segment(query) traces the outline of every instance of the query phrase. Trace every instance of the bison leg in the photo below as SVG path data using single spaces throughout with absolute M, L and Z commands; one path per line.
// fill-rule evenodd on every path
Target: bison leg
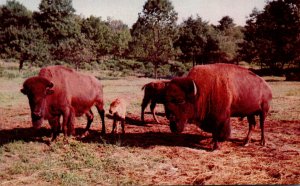
M 216 150 L 220 148 L 219 147 L 218 142 L 221 142 L 226 140 L 230 137 L 231 131 L 230 121 L 230 117 L 228 117 L 225 121 L 221 122 L 217 122 L 216 128 L 215 129 L 213 133 L 213 146 L 212 150 Z
M 169 118 L 170 120 L 170 112 L 167 108 L 165 104 L 164 103 L 165 114 L 168 120 Z
M 113 125 L 112 129 L 111 134 L 114 134 L 115 133 L 115 129 L 117 124 L 117 121 L 114 117 L 113 121 Z
M 123 119 L 121 120 L 122 134 L 125 134 L 125 119 Z
M 63 114 L 63 118 L 62 129 L 64 136 L 67 136 L 67 125 L 69 121 L 70 111 L 70 110 L 68 107 Z
M 249 128 L 247 136 L 245 139 L 244 146 L 248 146 L 251 140 L 252 128 L 255 127 L 256 123 L 255 119 L 255 115 L 250 115 L 252 116 L 247 116 L 247 119 L 249 124 Z
M 142 123 L 145 123 L 144 118 L 144 113 L 145 109 L 149 103 L 150 102 L 150 98 L 149 100 L 148 96 L 144 96 L 141 107 L 141 117 Z
M 89 133 L 89 131 L 92 121 L 93 123 L 94 115 L 92 111 L 93 110 L 88 110 L 90 111 L 86 113 L 87 120 L 87 124 L 84 132 L 81 137 L 86 137 Z
M 75 136 L 75 128 L 74 130 L 75 122 L 75 113 L 73 109 L 72 108 L 70 114 L 69 118 L 68 129 L 68 133 L 67 131 L 68 136 L 73 135 L 71 136 Z
M 49 119 L 49 123 L 51 127 L 52 133 L 52 137 L 51 141 L 57 140 L 56 139 L 59 133 L 60 129 L 59 116 L 54 118 L 50 120 Z
M 264 130 L 264 124 L 266 113 L 264 112 L 263 111 L 260 115 L 260 121 L 261 135 L 261 142 L 260 142 L 263 147 L 265 145 Z
M 72 133 L 73 135 L 74 129 L 74 120 L 75 116 L 74 113 L 73 108 L 67 107 L 64 112 L 63 115 L 63 122 L 62 126 L 64 135 L 65 137 L 71 134 Z
M 101 103 L 96 105 L 97 110 L 100 116 L 102 123 L 102 129 L 101 133 L 102 135 L 106 133 L 105 124 L 104 118 L 105 116 L 105 111 L 103 107 L 103 102 L 101 102 Z
M 154 101 L 152 101 L 150 106 L 151 112 L 153 116 L 153 117 L 157 123 L 160 123 L 157 118 L 155 113 L 156 111 L 155 112 L 156 102 Z

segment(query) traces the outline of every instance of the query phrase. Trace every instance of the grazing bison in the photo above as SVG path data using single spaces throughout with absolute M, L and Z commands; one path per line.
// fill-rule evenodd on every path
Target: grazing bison
M 111 131 L 112 135 L 115 131 L 116 126 L 118 121 L 120 121 L 122 128 L 122 132 L 124 135 L 125 131 L 124 127 L 126 115 L 126 105 L 127 105 L 125 100 L 121 98 L 116 98 L 110 105 L 109 113 L 113 115 L 113 124 L 112 133 Z
M 225 64 L 215 64 L 198 66 L 191 69 L 187 77 L 173 79 L 169 84 L 166 90 L 166 108 L 170 114 L 170 128 L 172 132 L 182 132 L 186 123 L 190 119 L 194 120 L 202 130 L 212 133 L 214 145 L 213 150 L 218 148 L 218 142 L 223 141 L 229 138 L 231 133 L 230 122 L 230 117 L 247 117 L 249 124 L 249 130 L 245 142 L 246 146 L 249 142 L 251 137 L 252 127 L 255 126 L 255 115 L 260 115 L 261 139 L 261 144 L 265 145 L 264 130 L 264 122 L 270 107 L 270 102 L 272 98 L 272 94 L 270 86 L 264 80 L 247 69 L 235 65 Z
M 93 114 L 90 108 L 95 105 L 100 115 L 102 122 L 102 133 L 105 133 L 104 113 L 103 104 L 103 89 L 101 83 L 94 77 L 87 75 L 81 74 L 71 69 L 61 66 L 50 66 L 41 69 L 38 76 L 28 78 L 24 83 L 21 92 L 28 96 L 31 111 L 32 123 L 34 128 L 39 128 L 44 120 L 42 119 L 47 119 L 52 129 L 52 141 L 56 139 L 56 138 L 60 129 L 59 119 L 62 115 L 63 119 L 62 128 L 65 136 L 68 135 L 74 134 L 74 120 L 75 116 L 80 116 L 84 114 L 86 115 L 88 120 L 85 133 L 87 133 L 93 120 Z
M 153 117 L 158 124 L 159 122 L 155 114 L 155 107 L 157 103 L 164 104 L 165 100 L 165 96 L 164 98 L 165 93 L 165 89 L 169 82 L 170 81 L 158 81 L 156 82 L 151 82 L 147 84 L 145 84 L 142 88 L 143 91 L 144 89 L 144 96 L 141 107 L 141 119 L 144 124 L 144 111 L 147 106 L 151 100 L 151 103 L 150 108 L 153 116 Z

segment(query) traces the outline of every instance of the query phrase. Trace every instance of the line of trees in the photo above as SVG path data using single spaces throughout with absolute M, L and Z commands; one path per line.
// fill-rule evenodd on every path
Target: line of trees
M 135 59 L 142 62 L 153 63 L 155 78 L 157 74 L 157 69 L 162 65 L 174 60 L 193 63 L 193 65 L 220 62 L 234 63 L 242 60 L 255 63 L 273 70 L 282 69 L 287 66 L 297 66 L 300 70 L 300 31 L 300 6 L 298 0 L 280 0 L 268 1 L 265 7 L 262 11 L 253 10 L 244 27 L 235 25 L 233 19 L 228 16 L 224 16 L 217 25 L 210 24 L 198 16 L 194 17 L 190 16 L 180 24 L 177 24 L 178 16 L 170 0 L 147 0 L 144 5 L 142 11 L 138 14 L 138 18 L 131 28 L 119 20 L 110 19 L 104 20 L 99 17 L 92 16 L 85 18 L 75 14 L 75 10 L 72 5 L 72 0 L 41 0 L 38 11 L 32 12 L 28 10 L 20 3 L 14 0 L 8 0 L 6 4 L 0 7 L 0 58 L 17 58 L 20 62 L 20 69 L 25 62 L 42 66 L 51 63 L 67 62 L 73 64 L 78 68 L 83 64 L 95 61 L 99 63 L 109 57 Z

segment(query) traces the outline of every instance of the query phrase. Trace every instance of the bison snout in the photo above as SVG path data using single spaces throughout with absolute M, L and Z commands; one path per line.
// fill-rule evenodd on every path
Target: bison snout
M 170 130 L 174 133 L 179 133 L 183 132 L 185 125 L 186 122 L 182 122 L 170 121 Z
M 171 132 L 176 133 L 177 132 L 177 128 L 176 123 L 175 121 L 171 121 L 170 124 L 170 128 Z
M 38 129 L 42 127 L 41 126 L 43 121 L 43 119 L 41 118 L 37 120 L 34 120 L 32 117 L 32 124 L 34 129 Z
M 34 120 L 38 120 L 42 118 L 42 113 L 40 112 L 36 112 L 36 111 L 32 113 L 32 119 Z

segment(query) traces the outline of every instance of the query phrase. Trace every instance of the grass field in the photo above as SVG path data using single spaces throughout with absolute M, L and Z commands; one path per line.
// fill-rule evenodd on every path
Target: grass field
M 142 86 L 154 79 L 131 77 L 127 77 L 120 79 L 103 78 L 105 106 L 107 111 L 111 101 L 118 96 L 125 97 L 130 103 L 128 110 L 128 118 L 124 136 L 116 135 L 110 135 L 112 120 L 106 117 L 107 133 L 104 137 L 100 135 L 101 126 L 99 117 L 96 115 L 90 134 L 85 140 L 69 139 L 69 143 L 65 144 L 61 134 L 56 143 L 47 144 L 50 134 L 49 126 L 45 121 L 42 129 L 36 132 L 31 128 L 30 112 L 27 98 L 19 92 L 25 78 L 35 74 L 39 70 L 35 68 L 27 69 L 19 74 L 16 64 L 6 64 L 0 63 L 2 70 L 0 81 L 0 185 L 141 185 L 215 184 L 300 184 L 300 82 L 285 82 L 282 78 L 266 77 L 273 90 L 273 100 L 271 110 L 266 122 L 266 146 L 259 146 L 260 132 L 259 126 L 254 130 L 252 143 L 247 147 L 242 146 L 243 140 L 247 133 L 248 126 L 247 122 L 232 118 L 232 136 L 230 140 L 222 144 L 221 150 L 209 151 L 211 135 L 202 131 L 193 125 L 189 125 L 182 134 L 177 135 L 170 132 L 167 119 L 161 114 L 157 117 L 162 123 L 156 124 L 150 114 L 145 115 L 147 125 L 140 127 L 140 106 L 143 95 Z M 82 133 L 86 123 L 86 119 L 82 117 L 76 119 L 76 134 Z M 101 78 L 101 72 L 84 72 L 93 74 Z M 163 107 L 158 105 L 158 112 L 163 113 Z

